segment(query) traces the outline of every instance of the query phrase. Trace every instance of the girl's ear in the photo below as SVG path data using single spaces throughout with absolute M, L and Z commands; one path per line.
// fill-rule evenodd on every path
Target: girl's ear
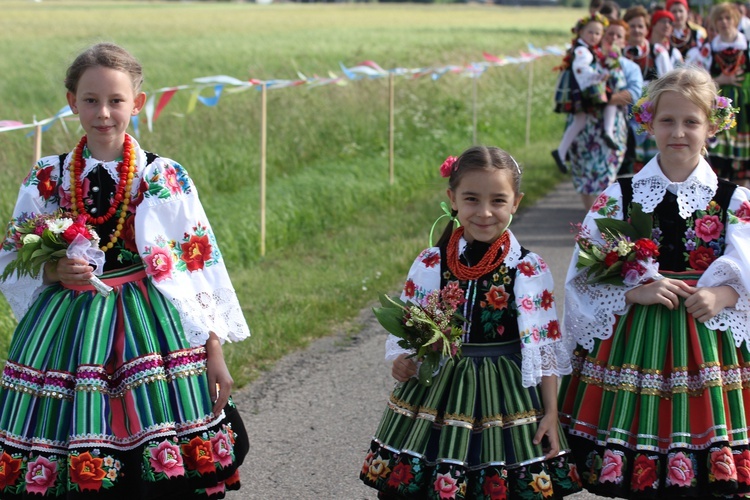
M 524 193 L 520 193 L 516 198 L 514 202 L 513 206 L 511 210 L 511 214 L 515 214 L 519 206 L 521 201 L 524 196 Z
M 451 208 L 456 211 L 457 211 L 456 195 L 455 195 L 454 191 L 449 188 L 448 188 L 446 192 L 450 200 L 451 204 Z
M 131 113 L 132 117 L 138 114 L 146 103 L 146 94 L 143 92 L 141 92 L 135 96 L 134 103 L 134 107 Z
M 718 124 L 713 124 L 712 122 L 709 126 L 708 133 L 708 137 L 714 137 L 719 130 L 718 131 L 719 127 Z
M 74 114 L 78 114 L 77 103 L 76 97 L 74 93 L 68 91 L 66 94 L 66 98 L 71 110 Z

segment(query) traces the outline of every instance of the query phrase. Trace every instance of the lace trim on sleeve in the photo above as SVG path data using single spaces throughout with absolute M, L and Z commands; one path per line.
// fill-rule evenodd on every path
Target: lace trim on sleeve
M 8 286 L 0 287 L 17 321 L 21 320 L 41 292 L 45 287 L 42 283 L 41 277 L 36 278 L 28 276 L 23 276 L 18 278 Z
M 186 338 L 192 346 L 204 345 L 208 339 L 211 330 L 223 341 L 240 341 L 250 336 L 249 328 L 243 316 L 234 290 L 225 288 L 219 288 L 209 292 L 200 292 L 192 298 L 173 298 L 172 301 L 178 312 L 181 320 Z
M 564 319 L 565 331 L 569 336 L 574 337 L 576 342 L 589 350 L 593 348 L 595 339 L 607 340 L 612 334 L 616 316 L 626 313 L 629 307 L 626 303 L 625 295 L 630 288 L 605 284 L 592 285 L 587 283 L 587 276 L 586 272 L 581 272 L 568 282 L 566 288 L 573 288 L 576 293 L 566 293 L 565 304 L 565 315 Z
M 699 281 L 698 286 L 714 286 L 725 285 L 730 286 L 740 295 L 734 308 L 725 308 L 704 324 L 709 328 L 722 331 L 731 330 L 736 346 L 739 347 L 743 341 L 750 343 L 750 293 L 744 286 L 740 278 L 741 271 L 735 262 L 725 259 L 719 259 L 709 267 Z
M 543 376 L 560 376 L 572 373 L 571 356 L 564 342 L 555 342 L 535 347 L 527 347 L 522 350 L 522 383 L 524 387 L 530 387 L 540 384 Z
M 385 362 L 393 362 L 399 355 L 404 354 L 409 354 L 413 352 L 413 351 L 405 349 L 398 345 L 399 338 L 392 334 L 389 334 L 386 343 L 386 347 Z

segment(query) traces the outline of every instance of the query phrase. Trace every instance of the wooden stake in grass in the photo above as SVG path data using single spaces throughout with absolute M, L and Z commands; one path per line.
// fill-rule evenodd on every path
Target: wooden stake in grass
M 394 104 L 395 100 L 395 94 L 394 75 L 392 72 L 389 76 L 389 181 L 392 186 L 394 183 L 394 150 L 395 108 Z
M 477 144 L 477 96 L 478 78 L 477 74 L 472 75 L 473 89 L 473 129 L 472 144 Z
M 527 91 L 527 98 L 526 121 L 526 125 L 525 144 L 527 148 L 530 144 L 531 119 L 532 101 L 533 79 L 534 68 L 533 59 L 529 64 L 529 73 Z
M 266 163 L 267 131 L 267 84 L 263 81 L 261 89 L 261 117 L 260 172 L 260 255 L 265 256 L 266 230 Z
M 42 136 L 42 124 L 37 124 L 35 128 L 34 145 L 34 152 L 33 165 L 41 158 Z

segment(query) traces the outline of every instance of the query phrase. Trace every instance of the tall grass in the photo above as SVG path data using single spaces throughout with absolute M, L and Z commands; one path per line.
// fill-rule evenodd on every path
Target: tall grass
M 299 87 L 268 92 L 268 180 L 267 257 L 259 258 L 259 173 L 260 95 L 254 91 L 224 95 L 216 108 L 200 107 L 186 117 L 187 93 L 178 93 L 149 133 L 143 126 L 140 142 L 149 149 L 182 162 L 194 179 L 225 255 L 254 337 L 225 350 L 237 379 L 242 384 L 273 360 L 344 323 L 375 297 L 375 288 L 385 292 L 396 287 L 414 256 L 426 243 L 426 231 L 437 214 L 445 186 L 435 174 L 444 157 L 469 147 L 472 135 L 472 82 L 450 74 L 438 80 L 396 78 L 396 182 L 388 184 L 388 87 L 385 79 L 308 89 Z M 428 67 L 481 60 L 482 51 L 515 56 L 529 41 L 539 46 L 566 43 L 569 27 L 582 12 L 562 9 L 525 9 L 484 6 L 342 4 L 330 5 L 281 4 L 277 5 L 46 1 L 42 3 L 5 1 L 0 19 L 0 118 L 24 121 L 50 116 L 65 104 L 62 80 L 66 66 L 81 49 L 96 41 L 111 39 L 137 54 L 146 69 L 146 90 L 187 83 L 196 77 L 225 74 L 239 78 L 295 78 L 297 73 L 320 74 L 370 58 L 384 67 Z M 478 82 L 478 142 L 498 145 L 511 151 L 525 167 L 526 202 L 531 202 L 559 179 L 547 153 L 561 133 L 562 119 L 551 112 L 556 58 L 546 57 L 533 63 L 534 76 L 531 145 L 524 143 L 528 67 L 491 68 Z M 19 181 L 31 166 L 32 140 L 22 132 L 0 133 L 0 219 L 10 215 Z M 43 155 L 70 150 L 81 134 L 73 120 L 44 134 Z M 0 303 L 0 353 L 13 327 L 4 303 Z

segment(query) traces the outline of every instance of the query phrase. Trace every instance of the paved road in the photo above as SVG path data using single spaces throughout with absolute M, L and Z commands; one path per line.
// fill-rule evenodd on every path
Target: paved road
M 232 500 L 269 499 L 336 500 L 376 499 L 375 491 L 363 485 L 358 478 L 359 470 L 371 438 L 377 426 L 393 383 L 388 367 L 383 361 L 384 332 L 368 308 L 360 316 L 361 330 L 353 337 L 338 333 L 315 342 L 310 348 L 282 359 L 273 370 L 235 394 L 235 400 L 241 411 L 250 436 L 250 452 L 241 470 L 243 488 L 226 496 Z M 564 182 L 543 201 L 522 211 L 513 222 L 513 230 L 523 245 L 541 255 L 554 272 L 558 309 L 562 305 L 563 282 L 573 245 L 570 222 L 580 222 L 586 214 L 570 182 Z M 573 500 L 587 500 L 599 498 L 586 492 L 569 497 Z

